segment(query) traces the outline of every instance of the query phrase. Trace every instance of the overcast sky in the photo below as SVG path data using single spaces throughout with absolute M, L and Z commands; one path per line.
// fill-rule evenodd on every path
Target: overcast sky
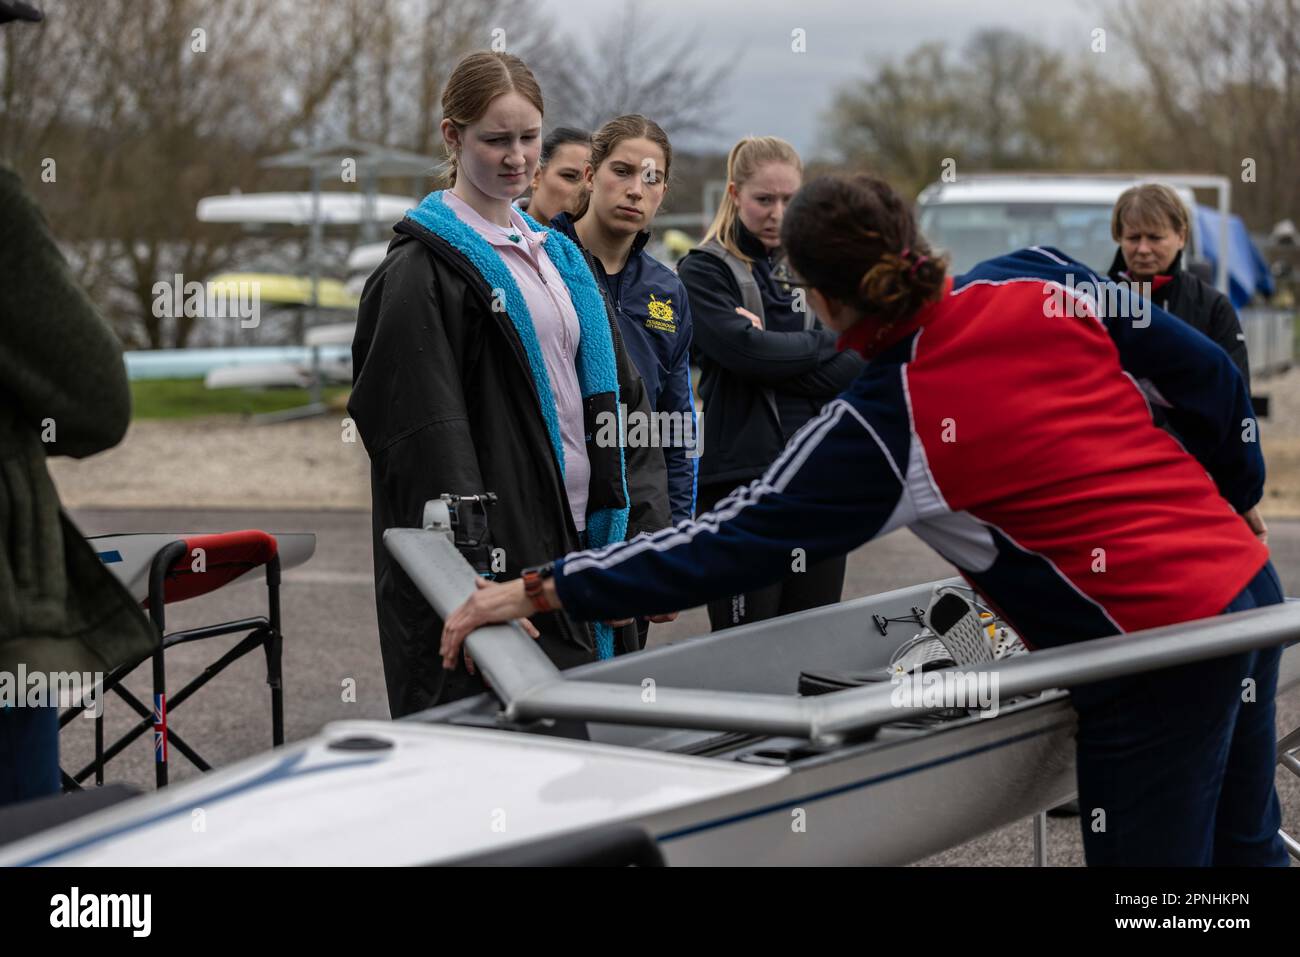
M 923 42 L 944 41 L 957 50 L 971 34 L 984 27 L 1017 29 L 1058 50 L 1088 52 L 1092 28 L 1104 25 L 1092 0 L 758 0 L 637 0 L 634 14 L 672 30 L 689 30 L 698 40 L 698 51 L 708 60 L 733 57 L 738 49 L 742 51 L 722 100 L 718 131 L 705 142 L 723 151 L 742 135 L 772 133 L 790 140 L 806 157 L 815 155 L 821 145 L 819 116 L 829 105 L 838 84 L 867 75 L 873 66 L 904 55 Z M 594 33 L 624 12 L 622 0 L 539 0 L 564 32 L 588 42 Z M 799 56 L 791 52 L 791 31 L 797 27 L 806 30 L 807 52 Z M 686 148 L 703 144 L 682 142 Z

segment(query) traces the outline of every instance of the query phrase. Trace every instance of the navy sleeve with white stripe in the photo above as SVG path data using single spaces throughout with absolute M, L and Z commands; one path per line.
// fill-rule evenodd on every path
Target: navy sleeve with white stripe
M 719 502 L 713 511 L 664 530 L 597 550 L 572 553 L 556 563 L 555 582 L 565 610 L 580 621 L 675 612 L 730 595 L 770 585 L 790 574 L 802 559 L 803 567 L 848 551 L 899 524 L 907 510 L 903 508 L 905 463 L 900 468 L 867 418 L 870 404 L 852 390 L 829 404 L 796 434 L 765 475 Z

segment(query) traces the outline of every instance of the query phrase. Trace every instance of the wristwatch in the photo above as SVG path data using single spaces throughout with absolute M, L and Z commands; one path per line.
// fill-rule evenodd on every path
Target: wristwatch
M 557 610 L 547 601 L 543 588 L 545 582 L 553 577 L 554 571 L 554 564 L 549 562 L 543 565 L 527 568 L 522 571 L 521 576 L 524 583 L 525 593 L 532 603 L 537 612 L 543 613 Z

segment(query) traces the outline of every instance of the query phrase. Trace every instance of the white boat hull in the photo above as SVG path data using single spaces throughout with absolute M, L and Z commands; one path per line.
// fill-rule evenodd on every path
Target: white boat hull
M 1074 715 L 1064 692 L 1004 702 L 997 716 L 928 724 L 890 724 L 868 738 L 813 747 L 808 741 L 770 736 L 583 722 L 509 726 L 491 696 L 460 701 L 396 722 L 341 722 L 327 726 L 321 734 L 0 848 L 0 865 L 413 865 L 450 862 L 608 825 L 637 824 L 654 837 L 671 865 L 892 865 L 913 862 L 1059 804 L 1074 792 Z M 870 614 L 897 617 L 931 591 L 925 584 L 568 671 L 572 680 L 703 688 L 791 694 L 801 668 L 868 667 L 882 660 L 911 632 L 905 623 L 880 636 Z M 1279 691 L 1300 683 L 1299 644 L 1285 652 Z

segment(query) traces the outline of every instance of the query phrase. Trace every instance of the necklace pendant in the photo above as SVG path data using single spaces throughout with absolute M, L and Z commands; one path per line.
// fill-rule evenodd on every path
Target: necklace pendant
M 519 234 L 511 232 L 507 237 L 510 241 L 518 243 L 521 239 L 521 237 Z

